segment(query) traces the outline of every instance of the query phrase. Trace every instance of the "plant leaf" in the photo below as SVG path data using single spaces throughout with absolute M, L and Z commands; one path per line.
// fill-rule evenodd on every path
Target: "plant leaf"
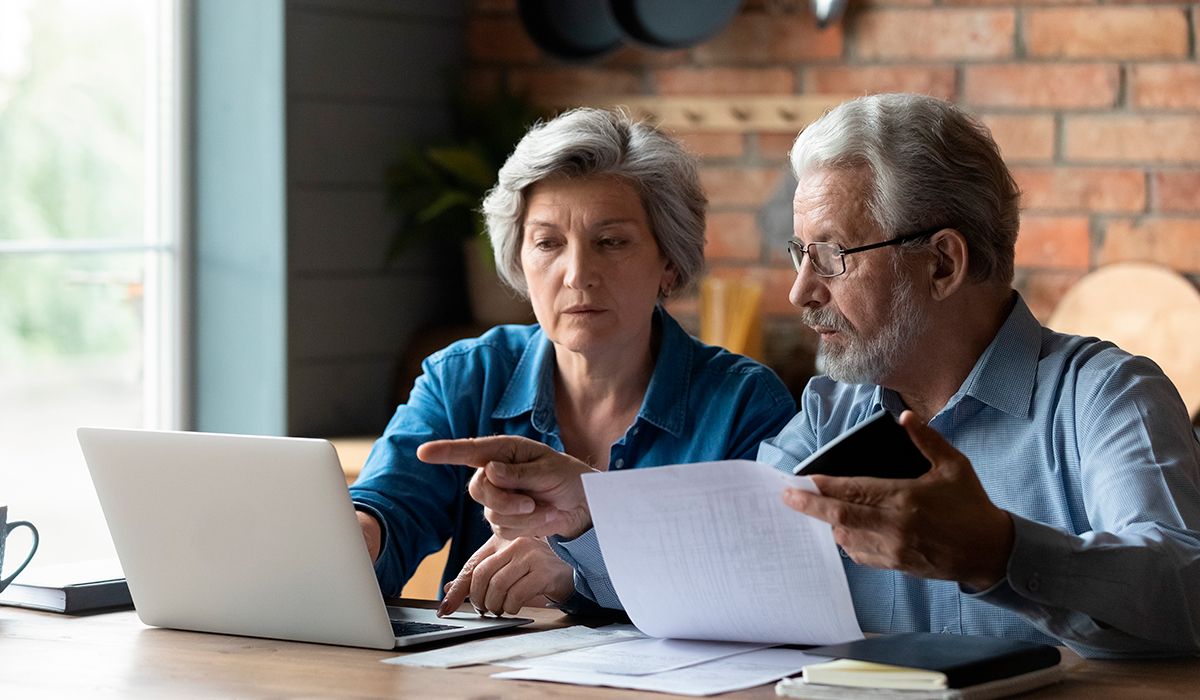
M 426 152 L 428 159 L 443 170 L 464 182 L 478 187 L 481 193 L 491 187 L 495 180 L 497 174 L 495 170 L 478 150 L 464 147 L 430 147 Z
M 469 193 L 458 190 L 450 190 L 442 193 L 432 202 L 419 211 L 415 217 L 418 222 L 429 223 L 452 208 L 460 207 L 473 208 L 477 203 L 477 199 Z

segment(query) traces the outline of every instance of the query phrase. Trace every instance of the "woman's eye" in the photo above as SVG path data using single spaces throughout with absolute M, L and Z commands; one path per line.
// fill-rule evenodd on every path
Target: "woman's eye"
M 599 245 L 604 248 L 621 248 L 625 243 L 624 239 L 607 237 L 599 240 Z
M 555 241 L 551 239 L 539 239 L 534 241 L 534 248 L 541 251 L 548 251 L 553 249 L 557 245 Z

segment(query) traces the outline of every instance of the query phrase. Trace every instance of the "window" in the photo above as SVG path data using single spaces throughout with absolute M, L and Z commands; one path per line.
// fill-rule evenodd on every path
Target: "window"
M 10 519 L 31 519 L 42 534 L 36 565 L 114 555 L 74 433 L 77 426 L 176 428 L 182 425 L 183 288 L 181 99 L 182 18 L 178 0 L 0 0 L 0 500 L 8 503 Z M 14 551 L 23 551 L 22 542 L 9 542 Z

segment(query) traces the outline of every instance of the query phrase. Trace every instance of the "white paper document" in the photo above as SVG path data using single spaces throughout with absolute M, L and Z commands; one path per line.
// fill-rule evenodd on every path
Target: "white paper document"
M 544 681 L 632 689 L 695 696 L 713 695 L 762 685 L 800 672 L 803 666 L 828 660 L 791 649 L 772 648 L 756 650 L 677 670 L 637 676 L 551 668 L 533 668 L 494 674 L 492 678 Z
M 452 668 L 471 665 L 493 663 L 504 660 L 547 655 L 644 637 L 640 632 L 628 625 L 612 625 L 596 629 L 580 626 L 514 635 L 459 644 L 437 649 L 384 659 L 383 663 L 399 665 L 440 668 Z
M 649 639 L 643 638 L 575 650 L 536 658 L 504 662 L 499 665 L 527 668 L 580 671 L 620 675 L 648 675 L 685 668 L 762 648 L 767 645 L 742 643 L 670 639 Z
M 808 478 L 788 475 L 768 465 L 745 460 L 725 461 L 584 474 L 582 478 L 599 543 L 615 590 L 635 626 L 652 637 L 770 643 L 827 644 L 862 639 L 844 573 L 829 524 L 793 511 L 782 502 L 783 488 L 793 486 L 815 490 Z

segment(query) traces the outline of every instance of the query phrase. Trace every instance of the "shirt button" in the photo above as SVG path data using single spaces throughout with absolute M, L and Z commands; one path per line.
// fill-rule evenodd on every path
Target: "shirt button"
M 849 559 L 849 556 L 844 549 L 840 546 L 837 547 L 839 555 L 843 558 L 848 559 Z
M 623 458 L 618 458 L 615 462 L 614 464 L 614 468 L 619 469 L 620 469 L 624 466 L 624 462 Z
M 1026 583 L 1026 587 L 1028 591 L 1033 592 L 1037 592 L 1040 587 L 1040 577 L 1035 573 L 1028 578 Z
M 637 435 L 640 429 L 640 427 L 636 426 L 632 429 L 631 434 L 633 435 Z

